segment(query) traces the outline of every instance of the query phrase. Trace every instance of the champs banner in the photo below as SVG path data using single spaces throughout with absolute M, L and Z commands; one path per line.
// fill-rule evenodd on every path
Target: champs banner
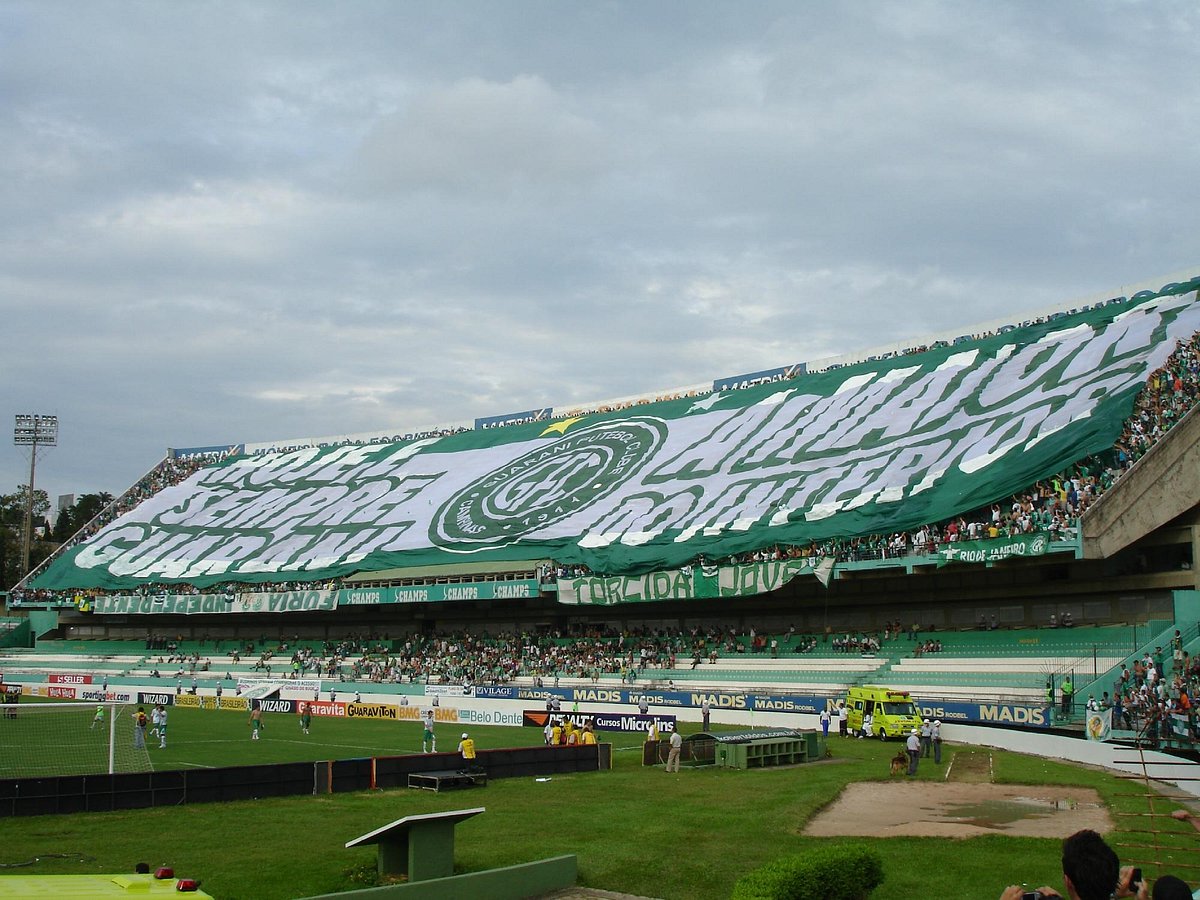
M 541 588 L 540 583 L 535 579 L 518 579 L 506 581 L 485 581 L 451 584 L 430 584 L 408 585 L 401 587 L 381 587 L 346 589 L 337 592 L 337 606 L 468 601 L 488 601 L 502 599 L 526 599 L 539 597 Z
M 33 589 L 131 588 L 143 583 L 309 582 L 397 567 L 546 559 L 618 576 L 677 570 L 701 557 L 720 559 L 770 546 L 912 529 L 1004 498 L 1092 453 L 1111 448 L 1150 373 L 1200 327 L 1199 278 L 986 338 L 749 387 L 605 412 L 395 443 L 330 446 L 227 458 L 154 495 L 60 557 L 34 580 Z
M 941 567 L 949 563 L 985 563 L 999 561 L 1015 557 L 1038 556 L 1044 555 L 1050 542 L 1049 534 L 1041 532 L 1031 534 L 980 541 L 971 541 L 950 543 L 937 550 L 937 566 Z
M 793 559 L 729 566 L 697 566 L 636 576 L 592 576 L 558 580 L 558 600 L 564 604 L 616 605 L 621 603 L 745 596 L 752 596 L 773 591 L 800 575 L 815 575 L 827 585 L 835 563 L 831 557 Z

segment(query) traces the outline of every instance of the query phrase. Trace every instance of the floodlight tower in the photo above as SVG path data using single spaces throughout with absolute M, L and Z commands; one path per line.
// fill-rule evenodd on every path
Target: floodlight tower
M 18 414 L 15 416 L 14 445 L 31 447 L 30 460 L 30 469 L 22 549 L 22 574 L 28 574 L 32 540 L 32 526 L 36 461 L 39 446 L 46 447 L 56 446 L 58 431 L 58 417 L 35 414 Z

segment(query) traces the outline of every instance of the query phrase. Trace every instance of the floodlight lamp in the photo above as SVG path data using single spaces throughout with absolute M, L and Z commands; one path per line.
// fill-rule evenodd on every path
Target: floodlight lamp
M 56 445 L 58 428 L 58 416 L 52 416 L 32 414 L 17 414 L 14 418 L 14 443 L 18 445 L 35 445 L 51 446 Z

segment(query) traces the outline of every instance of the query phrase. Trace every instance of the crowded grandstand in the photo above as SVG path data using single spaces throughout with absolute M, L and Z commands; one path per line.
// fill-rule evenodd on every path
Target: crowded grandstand
M 856 685 L 872 683 L 910 692 L 951 720 L 1042 727 L 1082 725 L 1088 713 L 1103 710 L 1108 733 L 1153 734 L 1155 742 L 1189 745 L 1198 736 L 1190 699 L 1199 685 L 1195 467 L 1168 463 L 1177 478 L 1158 497 L 1138 474 L 1153 457 L 1189 460 L 1200 385 L 1200 277 L 949 338 L 840 361 L 798 363 L 622 400 L 516 412 L 412 431 L 175 449 L 10 592 L 9 608 L 32 615 L 28 648 L 11 647 L 0 659 L 7 682 L 85 670 L 92 684 L 162 684 L 203 694 L 260 682 L 286 694 L 289 682 L 318 683 L 317 696 L 359 690 L 400 696 L 551 697 L 607 686 L 615 703 L 633 705 L 649 690 L 660 704 L 697 711 L 704 695 L 732 709 L 815 713 Z M 1161 518 L 1148 526 L 1127 514 L 1125 538 L 1089 541 L 1089 524 L 1114 496 L 1135 491 Z

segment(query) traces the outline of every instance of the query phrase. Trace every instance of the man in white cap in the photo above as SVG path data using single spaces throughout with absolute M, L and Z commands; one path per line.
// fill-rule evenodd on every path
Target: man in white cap
M 940 732 L 941 726 L 940 720 L 935 720 L 931 728 L 931 737 L 935 763 L 941 763 L 942 744 L 942 740 Z
M 468 733 L 463 732 L 458 746 L 458 750 L 462 758 L 463 768 L 463 772 L 469 772 L 475 767 L 476 759 L 476 753 L 475 742 L 469 737 Z
M 908 738 L 906 746 L 909 759 L 908 776 L 916 776 L 919 762 L 921 743 L 918 730 L 913 728 Z

